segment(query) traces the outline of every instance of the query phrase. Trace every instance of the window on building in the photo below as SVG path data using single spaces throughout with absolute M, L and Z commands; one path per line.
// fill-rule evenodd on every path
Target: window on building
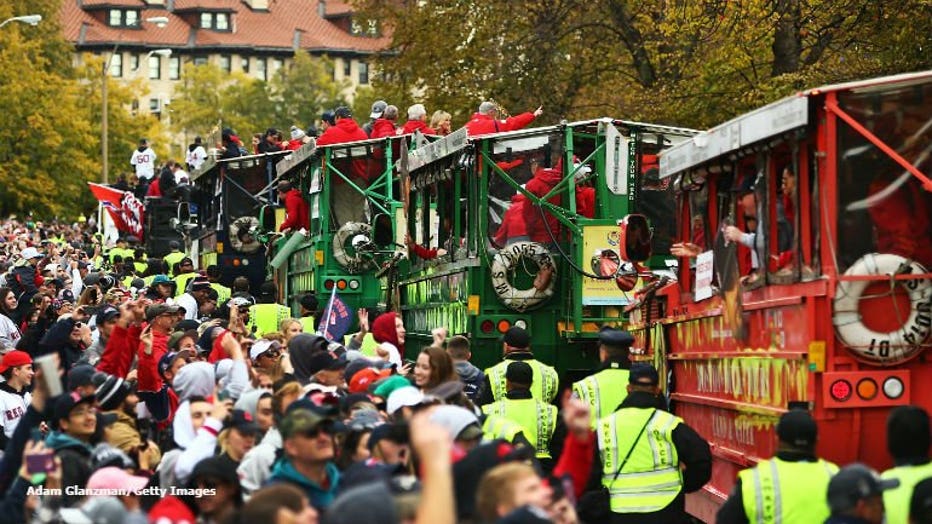
M 241 63 L 241 68 L 244 73 L 249 73 L 250 69 L 250 59 L 247 57 L 243 57 Z
M 375 37 L 379 36 L 380 31 L 379 30 L 379 25 L 377 20 L 373 19 L 369 19 L 367 22 L 367 35 L 370 36 Z
M 181 66 L 181 62 L 180 57 L 174 56 L 169 58 L 169 80 L 177 80 L 180 78 Z
M 150 98 L 149 102 L 149 106 L 150 112 L 156 113 L 160 111 L 161 107 L 160 103 L 160 99 L 156 98 Z
M 279 58 L 274 58 L 272 61 L 272 69 L 270 73 L 275 74 L 281 71 L 284 66 L 284 60 Z
M 202 66 L 207 64 L 209 59 L 205 56 L 197 56 L 193 58 L 193 62 L 195 66 Z
M 231 31 L 231 17 L 229 13 L 224 13 L 202 12 L 200 15 L 200 27 L 203 29 L 211 29 L 217 31 Z
M 362 32 L 362 27 L 358 21 L 354 19 L 351 23 L 350 31 L 352 35 L 360 35 Z
M 108 12 L 108 25 L 112 27 L 139 27 L 139 11 L 135 9 L 110 9 Z
M 157 80 L 161 78 L 161 56 L 154 54 L 148 57 L 148 67 L 149 73 L 148 75 L 149 79 Z
M 267 60 L 264 58 L 256 58 L 256 77 L 262 80 L 267 80 Z
M 119 78 L 123 76 L 123 66 L 122 53 L 116 53 L 110 56 L 110 75 L 113 77 Z
M 358 80 L 360 85 L 367 85 L 369 82 L 369 65 L 365 62 L 359 62 L 358 67 Z
M 139 68 L 139 55 L 134 53 L 130 55 L 130 71 L 136 72 Z
M 343 59 L 343 74 L 344 78 L 349 78 L 351 75 L 351 60 L 349 59 Z
M 232 61 L 231 56 L 227 55 L 221 55 L 219 59 L 221 69 L 228 73 L 232 72 Z

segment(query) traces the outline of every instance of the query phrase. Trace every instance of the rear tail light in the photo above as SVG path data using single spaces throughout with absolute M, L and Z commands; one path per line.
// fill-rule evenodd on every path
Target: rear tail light
M 494 323 L 490 320 L 484 320 L 480 325 L 480 329 L 483 333 L 488 334 L 493 332 L 494 326 L 495 328 Z
M 335 284 L 333 280 L 327 279 L 324 283 L 324 288 L 327 290 L 331 290 L 333 289 Z
M 497 326 L 497 330 L 501 333 L 505 333 L 511 326 L 510 322 L 507 320 L 502 319 L 498 322 Z
M 892 400 L 895 400 L 899 398 L 904 394 L 905 388 L 903 382 L 897 377 L 890 377 L 884 380 L 882 387 L 883 392 L 886 397 Z
M 353 290 L 359 289 L 360 285 L 360 281 L 354 279 L 349 281 L 349 288 Z
M 830 389 L 830 394 L 835 401 L 842 402 L 847 401 L 851 397 L 853 390 L 851 383 L 846 380 L 840 379 L 831 384 Z
M 340 279 L 337 283 L 337 289 L 341 290 L 345 290 L 347 287 L 347 281 L 343 279 Z
M 858 396 L 864 400 L 872 400 L 878 393 L 878 386 L 875 380 L 868 378 L 864 378 L 858 382 L 856 388 Z

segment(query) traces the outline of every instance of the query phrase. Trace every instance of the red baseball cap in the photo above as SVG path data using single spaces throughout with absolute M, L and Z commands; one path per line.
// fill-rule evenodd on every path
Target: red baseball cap
M 14 350 L 5 354 L 0 362 L 0 374 L 11 368 L 34 363 L 31 357 L 26 351 Z
M 373 368 L 366 368 L 354 374 L 349 385 L 349 389 L 350 393 L 365 393 L 370 385 L 375 382 L 384 378 L 391 376 L 393 370 L 391 369 L 378 370 Z

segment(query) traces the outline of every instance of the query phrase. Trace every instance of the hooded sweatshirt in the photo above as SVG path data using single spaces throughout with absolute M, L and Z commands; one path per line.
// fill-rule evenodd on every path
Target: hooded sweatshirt
M 460 379 L 464 384 L 464 392 L 470 400 L 477 400 L 479 391 L 483 383 L 485 375 L 481 370 L 467 361 L 459 361 L 455 363 L 455 369 Z
M 393 312 L 389 312 L 378 316 L 372 324 L 371 328 L 371 332 L 375 341 L 381 344 L 383 348 L 388 350 L 389 354 L 388 361 L 401 367 L 402 361 L 401 355 L 404 354 L 404 341 L 397 340 L 397 331 L 395 325 L 397 314 Z
M 310 363 L 311 357 L 328 346 L 327 340 L 323 337 L 318 335 L 304 334 L 298 334 L 289 343 L 289 353 L 295 376 L 303 387 L 311 381 L 311 372 Z
M 276 463 L 269 478 L 269 484 L 283 482 L 291 484 L 303 491 L 310 501 L 312 506 L 319 511 L 325 510 L 335 499 L 340 477 L 340 472 L 334 463 L 330 462 L 326 465 L 326 471 L 329 482 L 329 486 L 325 488 L 308 479 L 296 470 L 288 458 L 283 458 Z
M 223 426 L 223 422 L 210 417 L 206 419 L 202 427 L 195 432 L 190 412 L 190 401 L 184 401 L 178 408 L 173 421 L 173 434 L 175 442 L 179 447 L 168 452 L 163 456 L 159 468 L 160 486 L 184 485 L 198 462 L 213 455 L 216 447 L 217 437 Z
M 263 437 L 261 443 L 246 453 L 237 470 L 244 493 L 249 494 L 261 488 L 269 478 L 278 453 L 282 448 L 283 444 L 281 435 L 277 427 L 272 426 Z

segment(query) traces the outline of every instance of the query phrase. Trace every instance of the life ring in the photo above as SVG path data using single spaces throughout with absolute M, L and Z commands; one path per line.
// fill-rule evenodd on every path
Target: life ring
M 543 245 L 534 242 L 522 241 L 507 246 L 498 252 L 493 258 L 491 266 L 491 275 L 493 287 L 500 300 L 509 308 L 519 312 L 531 310 L 541 306 L 554 294 L 556 271 L 556 266 L 550 252 Z M 537 265 L 539 269 L 532 287 L 525 289 L 516 289 L 508 279 L 518 264 L 526 259 Z
M 260 249 L 261 245 L 256 236 L 260 223 L 256 217 L 248 216 L 242 216 L 234 221 L 230 226 L 229 231 L 229 241 L 234 250 L 244 253 L 252 253 Z M 241 235 L 249 232 L 250 241 L 244 241 L 241 237 Z
M 360 235 L 370 239 L 372 229 L 369 224 L 358 222 L 348 222 L 340 227 L 334 236 L 332 249 L 334 258 L 342 267 L 352 274 L 360 273 L 372 267 L 371 260 L 364 258 L 358 253 L 351 255 L 347 252 L 347 244 L 349 240 L 355 243 L 355 239 Z
M 932 334 L 932 280 L 918 278 L 913 280 L 901 280 L 896 282 L 904 287 L 909 296 L 910 308 L 905 323 L 894 331 L 885 333 L 873 331 L 863 324 L 858 306 L 865 289 L 877 280 L 839 281 L 834 300 L 833 322 L 838 338 L 860 359 L 872 364 L 886 366 L 898 364 L 916 356 Z M 925 274 L 928 270 L 918 263 L 898 255 L 871 253 L 857 260 L 843 275 L 848 276 L 911 274 Z

